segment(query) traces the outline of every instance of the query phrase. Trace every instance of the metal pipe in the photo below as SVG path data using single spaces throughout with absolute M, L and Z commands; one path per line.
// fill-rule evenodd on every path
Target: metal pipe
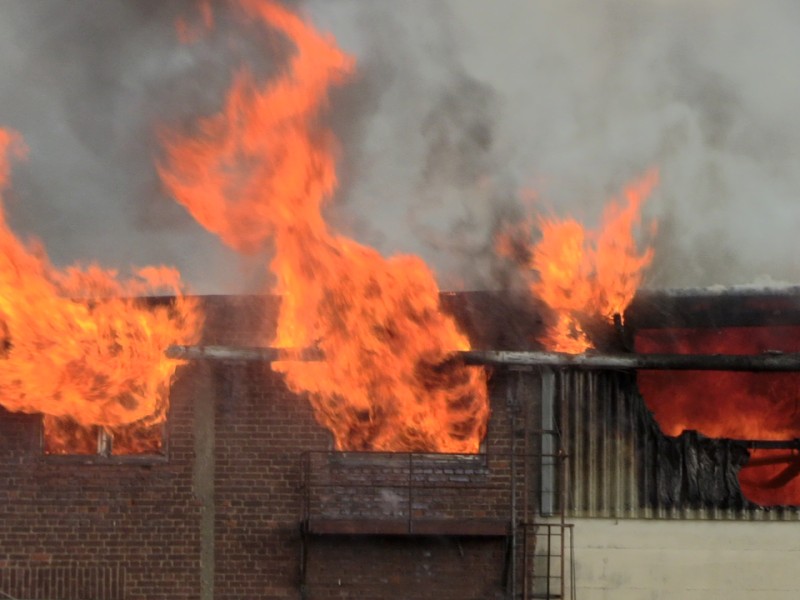
M 645 354 L 599 353 L 569 354 L 553 352 L 525 351 L 461 351 L 453 354 L 470 365 L 525 366 L 584 369 L 635 370 L 701 370 L 724 371 L 800 371 L 800 353 L 769 353 L 754 355 L 737 355 Z
M 452 359 L 471 365 L 500 366 L 522 366 L 585 369 L 636 370 L 701 370 L 724 371 L 760 371 L 785 372 L 800 371 L 800 353 L 769 353 L 753 355 L 735 355 L 715 354 L 711 355 L 595 353 L 573 354 L 539 351 L 502 351 L 471 350 L 451 352 Z M 308 361 L 322 360 L 323 356 L 321 349 L 313 348 L 242 347 L 214 345 L 202 346 L 171 345 L 166 351 L 168 358 L 190 360 L 253 361 L 268 362 L 285 360 Z
M 800 450 L 800 439 L 782 440 L 768 440 L 746 439 L 731 439 L 730 442 L 743 444 L 750 449 L 791 449 Z
M 321 360 L 323 356 L 322 352 L 315 348 L 248 347 L 213 345 L 170 345 L 165 352 L 167 358 L 187 360 L 212 360 L 246 362 L 270 362 L 287 360 L 302 361 L 310 361 Z
M 781 464 L 786 465 L 798 465 L 800 458 L 796 453 L 782 453 L 776 455 L 766 456 L 758 458 L 751 458 L 746 464 L 742 466 L 742 469 L 765 466 L 768 465 L 777 465 Z

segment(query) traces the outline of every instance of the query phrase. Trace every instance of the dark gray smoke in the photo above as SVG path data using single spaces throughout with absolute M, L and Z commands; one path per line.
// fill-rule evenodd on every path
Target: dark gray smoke
M 349 203 L 375 231 L 371 238 L 385 251 L 418 251 L 442 271 L 470 276 L 465 285 L 486 283 L 488 243 L 497 220 L 513 213 L 508 196 L 536 197 L 535 209 L 572 214 L 594 226 L 607 200 L 652 165 L 661 171 L 661 184 L 645 208 L 645 217 L 661 222 L 650 286 L 700 286 L 798 279 L 800 271 L 791 242 L 800 221 L 799 123 L 792 113 L 800 100 L 800 80 L 793 75 L 800 46 L 800 5 L 794 2 L 626 1 L 539 3 L 522 0 L 491 2 L 453 0 L 433 3 L 373 3 L 372 20 L 360 27 L 353 26 L 364 2 L 313 3 L 318 21 L 356 41 L 372 39 L 378 29 L 393 75 L 362 142 L 371 150 L 371 162 L 348 193 Z
M 360 72 L 350 86 L 333 92 L 330 119 L 342 143 L 341 186 L 330 216 L 337 227 L 388 254 L 414 251 L 431 263 L 446 287 L 492 287 L 491 236 L 500 221 L 516 219 L 527 208 L 519 198 L 536 196 L 535 209 L 567 212 L 594 225 L 607 199 L 650 166 L 661 169 L 661 185 L 645 208 L 646 217 L 661 221 L 650 285 L 675 286 L 748 283 L 760 279 L 798 281 L 800 270 L 791 243 L 800 224 L 800 123 L 794 116 L 800 95 L 794 62 L 800 51 L 800 5 L 791 0 L 762 3 L 717 0 L 562 2 L 450 0 L 433 3 L 380 0 L 309 0 L 295 5 L 359 59 Z M 196 0 L 8 0 L 0 4 L 0 123 L 20 131 L 30 148 L 29 161 L 16 167 L 8 209 L 16 230 L 42 238 L 55 263 L 97 260 L 109 266 L 164 263 L 177 265 L 197 292 L 245 291 L 263 278 L 263 258 L 245 265 L 163 194 L 154 171 L 158 125 L 186 127 L 192 118 L 218 108 L 232 68 L 246 60 L 262 75 L 274 67 L 276 43 L 263 42 L 258 31 L 236 26 L 216 0 L 217 27 L 192 46 L 178 43 L 174 25 L 178 17 L 200 27 Z

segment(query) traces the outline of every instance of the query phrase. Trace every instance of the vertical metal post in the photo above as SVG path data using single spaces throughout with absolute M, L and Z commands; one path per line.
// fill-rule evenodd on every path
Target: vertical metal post
M 530 525 L 535 519 L 531 519 L 530 500 L 530 488 L 532 480 L 530 440 L 532 431 L 537 426 L 530 421 L 533 413 L 532 406 L 536 406 L 530 397 L 530 391 L 531 379 L 529 373 L 525 378 L 524 392 L 526 396 L 524 400 L 518 398 L 520 406 L 523 411 L 523 464 L 522 483 L 523 487 L 522 510 L 522 542 L 523 542 L 521 563 L 522 567 L 522 600 L 528 600 L 531 581 L 532 567 L 529 545 Z M 539 383 L 537 377 L 534 383 Z M 533 551 L 535 554 L 535 543 Z
M 413 500 L 412 490 L 413 480 L 413 453 L 409 452 L 408 455 L 408 481 L 407 492 L 408 504 L 407 515 L 408 523 L 407 530 L 409 534 L 413 532 L 412 520 Z
M 552 550 L 552 528 L 550 524 L 546 525 L 547 530 L 546 569 L 546 598 L 551 598 L 551 572 Z
M 569 473 L 567 462 L 569 457 L 559 439 L 558 455 L 559 465 L 559 504 L 561 535 L 561 597 L 564 598 L 566 590 L 566 582 L 565 578 L 566 574 L 565 538 L 564 537 L 567 530 L 569 531 L 570 539 L 570 553 L 569 558 L 571 569 L 571 574 L 574 575 L 574 556 L 573 547 L 574 539 L 573 537 L 574 531 L 571 526 L 567 526 L 566 521 L 566 516 L 569 487 Z M 560 396 L 559 409 L 562 416 L 566 414 L 566 396 L 562 393 Z M 570 581 L 570 588 L 573 598 L 575 594 L 574 577 Z
M 559 561 L 560 565 L 560 597 L 564 598 L 566 585 L 565 587 L 565 565 L 566 561 L 565 550 L 566 550 L 565 543 L 566 528 L 563 516 L 560 525 L 560 557 Z
M 555 376 L 552 370 L 543 368 L 540 372 L 541 382 L 541 427 L 542 431 L 541 444 L 541 494 L 540 504 L 542 516 L 548 516 L 555 514 L 556 476 L 557 463 L 558 459 L 556 447 L 555 402 Z
M 518 394 L 522 375 L 517 371 L 514 383 L 507 386 L 507 406 L 509 413 L 509 423 L 511 440 L 510 447 L 510 470 L 511 516 L 511 553 L 510 576 L 511 580 L 509 588 L 510 598 L 516 599 L 517 573 L 517 517 L 516 494 L 516 409 L 518 405 Z

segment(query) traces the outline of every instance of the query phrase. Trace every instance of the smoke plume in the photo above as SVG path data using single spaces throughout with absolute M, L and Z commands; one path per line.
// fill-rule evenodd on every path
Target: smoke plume
M 491 245 L 496 226 L 532 210 L 570 213 L 593 226 L 608 198 L 652 165 L 660 170 L 660 186 L 645 207 L 645 217 L 660 221 L 650 287 L 700 286 L 800 279 L 791 244 L 800 223 L 800 123 L 793 114 L 800 101 L 794 59 L 800 52 L 800 6 L 790 0 L 765 3 L 714 0 L 565 2 L 450 0 L 435 3 L 349 0 L 309 0 L 293 4 L 359 59 L 356 82 L 332 96 L 329 118 L 341 141 L 340 189 L 329 213 L 335 226 L 388 254 L 413 251 L 433 265 L 444 287 L 493 287 L 499 285 Z M 213 0 L 215 28 L 204 32 L 197 1 L 133 2 L 126 0 L 9 0 L 0 4 L 0 123 L 22 133 L 30 149 L 28 162 L 16 168 L 8 211 L 16 231 L 41 237 L 56 263 L 99 260 L 106 266 L 164 263 L 177 266 L 197 292 L 239 292 L 254 289 L 265 275 L 265 259 L 246 265 L 193 222 L 162 190 L 155 174 L 159 126 L 177 126 L 217 109 L 235 66 L 246 61 L 265 77 L 281 58 L 283 44 L 237 22 L 226 2 Z M 200 33 L 192 44 L 180 43 L 174 26 L 180 18 Z

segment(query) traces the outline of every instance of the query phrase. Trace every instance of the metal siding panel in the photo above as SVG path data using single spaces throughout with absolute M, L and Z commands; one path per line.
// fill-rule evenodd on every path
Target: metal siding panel
M 571 517 L 590 517 L 682 519 L 745 520 L 773 521 L 800 520 L 800 512 L 797 507 L 779 507 L 770 509 L 696 508 L 658 504 L 664 494 L 657 493 L 658 485 L 675 495 L 679 490 L 662 486 L 674 486 L 676 482 L 665 479 L 664 469 L 659 470 L 658 443 L 642 416 L 641 398 L 631 386 L 631 375 L 608 372 L 585 372 L 562 370 L 557 373 L 556 383 L 560 409 L 562 444 L 568 455 L 568 489 L 566 511 Z

